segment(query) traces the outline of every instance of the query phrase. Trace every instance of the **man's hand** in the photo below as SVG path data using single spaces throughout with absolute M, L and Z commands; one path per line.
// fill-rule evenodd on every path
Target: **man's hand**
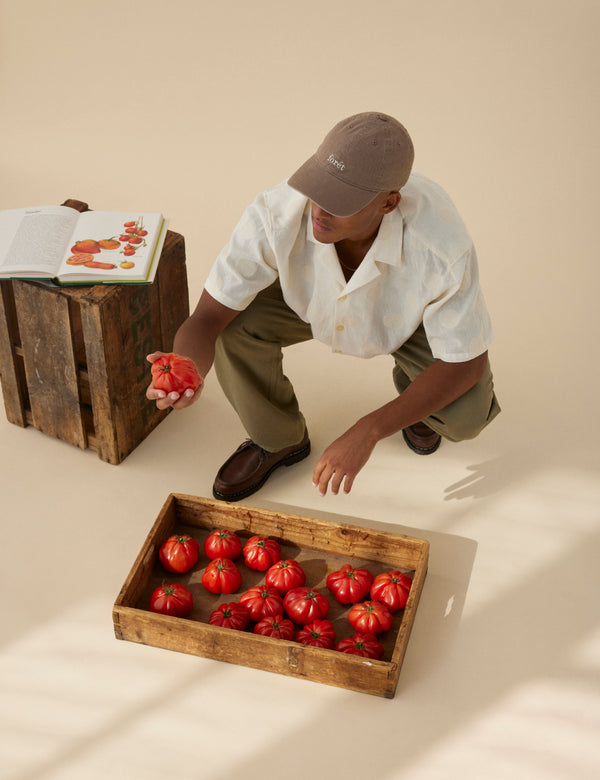
M 342 484 L 344 493 L 349 493 L 351 489 L 355 478 L 368 460 L 377 442 L 376 438 L 365 421 L 359 420 L 356 424 L 337 439 L 326 449 L 314 468 L 313 475 L 313 484 L 324 497 L 330 483 L 332 493 L 337 495 Z
M 151 383 L 146 392 L 146 397 L 150 400 L 156 401 L 156 405 L 159 410 L 163 410 L 171 407 L 177 410 L 185 408 L 193 404 L 198 398 L 204 386 L 203 378 L 200 384 L 196 391 L 189 389 L 181 395 L 175 391 L 168 394 L 163 390 L 158 389 Z M 167 353 L 158 351 L 147 355 L 146 358 L 151 365 L 158 359 Z

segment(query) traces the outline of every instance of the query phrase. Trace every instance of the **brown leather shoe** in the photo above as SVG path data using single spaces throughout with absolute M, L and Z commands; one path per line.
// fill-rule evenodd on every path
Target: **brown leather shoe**
M 281 466 L 289 466 L 307 457 L 310 452 L 310 440 L 306 431 L 304 437 L 300 443 L 273 453 L 266 451 L 251 440 L 246 440 L 223 465 L 218 472 L 213 487 L 213 494 L 216 499 L 227 501 L 235 501 L 245 498 L 260 489 L 274 470 Z
M 404 439 L 410 448 L 418 454 L 425 455 L 431 454 L 437 450 L 441 442 L 441 436 L 431 429 L 424 422 L 420 422 L 406 428 L 402 431 Z

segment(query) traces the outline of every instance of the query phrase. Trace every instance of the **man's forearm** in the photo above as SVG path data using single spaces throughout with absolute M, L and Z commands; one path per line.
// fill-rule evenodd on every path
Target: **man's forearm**
M 460 363 L 449 363 L 438 360 L 425 369 L 399 396 L 383 406 L 366 415 L 358 423 L 367 426 L 376 442 L 418 422 L 442 409 L 472 388 L 483 375 L 487 362 L 487 351 L 473 360 Z
M 215 349 L 215 339 L 211 334 L 200 327 L 190 318 L 181 325 L 176 334 L 173 344 L 173 352 L 187 357 L 193 361 L 201 377 L 205 378 L 213 364 Z
M 179 328 L 174 339 L 173 351 L 189 358 L 194 362 L 200 375 L 204 378 L 213 364 L 216 340 L 225 327 L 240 313 L 223 305 L 204 290 L 194 312 Z

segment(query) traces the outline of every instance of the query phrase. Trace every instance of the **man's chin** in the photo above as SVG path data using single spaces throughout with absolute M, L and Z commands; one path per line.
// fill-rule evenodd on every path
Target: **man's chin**
M 335 243 L 335 239 L 332 235 L 322 231 L 318 231 L 313 228 L 313 235 L 316 241 L 320 243 L 327 244 Z

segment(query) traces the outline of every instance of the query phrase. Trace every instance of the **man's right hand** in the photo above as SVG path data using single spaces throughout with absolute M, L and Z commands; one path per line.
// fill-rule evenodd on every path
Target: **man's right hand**
M 204 381 L 202 378 L 199 387 L 194 391 L 188 389 L 182 394 L 175 392 L 167 393 L 163 390 L 158 389 L 151 383 L 146 392 L 146 397 L 150 400 L 155 401 L 158 409 L 163 410 L 171 407 L 177 410 L 189 407 L 197 400 L 201 393 L 204 386 Z M 147 355 L 146 359 L 151 364 L 164 355 L 165 353 L 158 351 Z

